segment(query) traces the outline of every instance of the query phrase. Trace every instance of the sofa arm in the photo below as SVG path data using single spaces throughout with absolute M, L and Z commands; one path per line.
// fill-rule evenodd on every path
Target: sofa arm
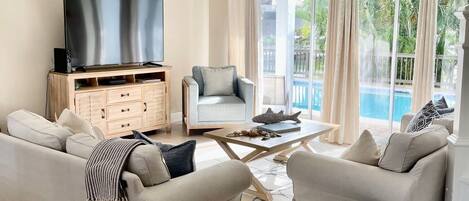
M 122 174 L 122 179 L 125 183 L 127 195 L 130 201 L 131 200 L 138 200 L 138 198 L 141 192 L 145 189 L 139 177 L 136 175 L 132 173 L 125 171 Z
M 185 76 L 182 83 L 183 91 L 183 105 L 185 114 L 184 114 L 188 121 L 193 124 L 198 122 L 198 118 L 197 109 L 199 94 L 199 88 L 198 83 L 194 80 L 192 76 Z
M 304 152 L 296 152 L 289 159 L 287 165 L 287 174 L 293 181 L 295 201 L 305 201 L 312 197 L 316 197 L 318 201 L 327 200 L 354 200 L 409 201 L 410 189 L 414 180 L 412 176 L 405 174 L 401 174 L 385 170 L 378 167 L 363 164 L 336 158 L 329 157 L 317 154 L 313 154 Z
M 408 125 L 412 119 L 415 115 L 414 113 L 406 113 L 408 114 L 404 114 L 401 119 L 400 132 L 405 132 Z
M 233 160 L 221 163 L 217 165 L 204 169 L 195 172 L 184 176 L 173 179 L 165 183 L 151 187 L 146 188 L 139 196 L 140 200 L 151 201 L 227 201 L 237 197 L 251 185 L 251 174 L 249 168 L 241 162 Z
M 250 122 L 254 114 L 254 110 L 255 90 L 254 83 L 248 79 L 243 77 L 238 77 L 238 81 L 237 79 L 239 91 L 238 96 L 245 102 L 246 106 L 246 120 Z

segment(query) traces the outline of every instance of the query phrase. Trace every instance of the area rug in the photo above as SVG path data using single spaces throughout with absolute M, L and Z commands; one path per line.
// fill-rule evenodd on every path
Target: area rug
M 288 177 L 286 171 L 286 165 L 281 163 L 275 162 L 273 159 L 273 155 L 265 158 L 259 159 L 248 163 L 248 165 L 255 177 L 259 179 L 266 189 L 271 191 L 274 201 L 291 201 L 293 197 L 292 181 Z M 345 150 L 346 146 L 334 145 L 320 142 L 317 140 L 313 140 L 310 145 L 318 154 L 322 154 L 334 157 L 338 157 Z M 220 156 L 209 160 L 201 161 L 196 159 L 198 169 L 202 169 L 224 161 L 229 160 L 227 156 Z M 204 157 L 204 152 L 209 152 L 214 153 L 214 147 L 206 144 L 196 148 L 199 154 L 195 156 Z M 249 153 L 249 149 L 239 146 L 233 146 L 234 152 L 245 154 Z M 261 201 L 261 199 L 248 195 L 244 195 L 242 201 Z

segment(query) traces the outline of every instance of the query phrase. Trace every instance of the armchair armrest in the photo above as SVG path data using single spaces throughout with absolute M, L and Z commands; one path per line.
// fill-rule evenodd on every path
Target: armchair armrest
M 404 114 L 401 119 L 400 132 L 405 132 L 406 129 L 408 125 L 412 119 L 415 115 L 414 113 L 406 113 L 408 114 Z
M 251 185 L 251 174 L 247 166 L 238 161 L 233 160 L 221 163 L 217 165 L 180 177 L 171 180 L 165 183 L 151 187 L 146 188 L 140 195 L 140 200 L 151 201 L 223 201 L 227 201 L 237 197 Z
M 186 119 L 187 117 L 186 121 L 188 121 L 192 123 L 196 123 L 198 120 L 197 108 L 199 95 L 199 87 L 197 83 L 193 78 L 192 76 L 185 76 L 183 79 L 182 83 L 183 91 L 183 114 Z
M 243 77 L 238 77 L 237 84 L 238 82 L 238 89 L 239 91 L 238 96 L 245 102 L 246 106 L 246 120 L 250 122 L 254 114 L 254 106 L 255 90 L 254 83 L 248 79 Z
M 409 201 L 410 193 L 414 178 L 410 175 L 392 172 L 377 167 L 331 157 L 303 152 L 296 152 L 289 159 L 287 165 L 287 174 L 293 181 L 295 199 L 298 201 L 305 201 L 312 197 L 318 197 L 318 200 L 369 200 L 392 201 L 400 200 L 401 201 Z

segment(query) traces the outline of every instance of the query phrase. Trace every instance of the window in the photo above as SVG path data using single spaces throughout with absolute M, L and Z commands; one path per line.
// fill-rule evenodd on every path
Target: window
M 438 99 L 444 96 L 450 107 L 454 106 L 455 100 L 456 81 L 457 75 L 457 45 L 459 41 L 459 20 L 454 14 L 458 8 L 464 5 L 465 1 L 449 0 L 438 0 L 437 30 L 436 53 L 435 60 L 434 83 L 434 99 Z

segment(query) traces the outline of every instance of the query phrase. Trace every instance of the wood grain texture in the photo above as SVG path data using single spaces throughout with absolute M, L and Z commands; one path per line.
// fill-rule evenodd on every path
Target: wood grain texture
M 170 98 L 169 93 L 170 73 L 171 67 L 167 66 L 156 68 L 151 68 L 135 66 L 123 67 L 96 69 L 91 69 L 86 72 L 78 72 L 70 74 L 66 74 L 53 72 L 49 72 L 48 101 L 49 110 L 47 116 L 52 119 L 56 116 L 60 115 L 64 108 L 68 108 L 90 122 L 95 126 L 101 129 L 107 138 L 117 137 L 131 134 L 131 130 L 147 131 L 170 127 Z M 115 76 L 123 76 L 128 83 L 120 85 L 101 85 L 100 80 Z M 155 83 L 138 83 L 136 77 L 147 77 L 161 80 L 161 82 Z M 89 85 L 74 89 L 77 81 L 83 81 Z

